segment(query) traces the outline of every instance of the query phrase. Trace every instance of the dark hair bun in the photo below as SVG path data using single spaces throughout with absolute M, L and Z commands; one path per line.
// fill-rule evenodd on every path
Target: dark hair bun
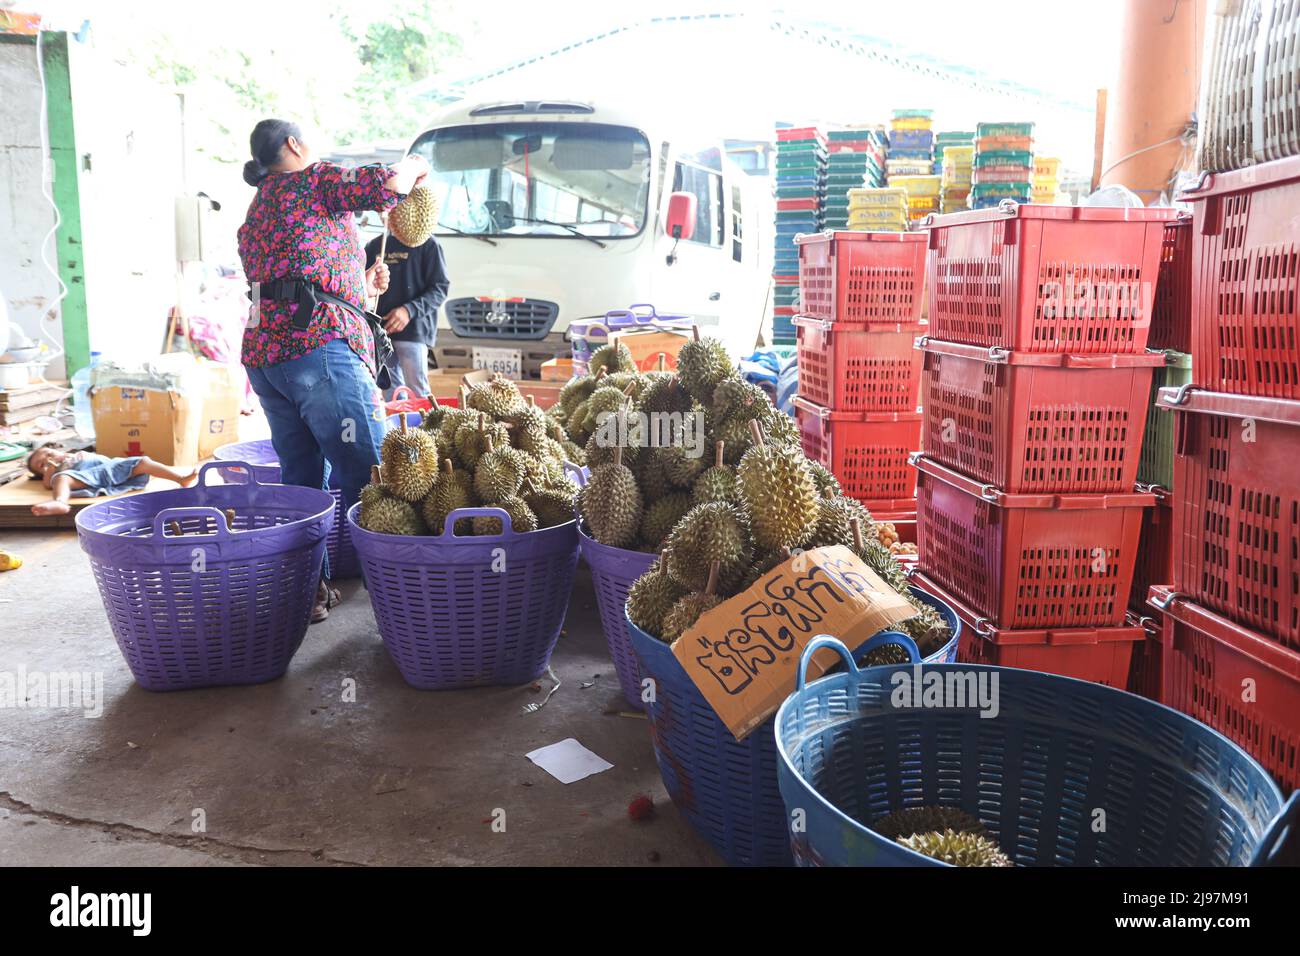
M 256 188 L 269 174 L 269 170 L 256 160 L 249 160 L 244 164 L 243 175 L 244 181 L 250 186 Z

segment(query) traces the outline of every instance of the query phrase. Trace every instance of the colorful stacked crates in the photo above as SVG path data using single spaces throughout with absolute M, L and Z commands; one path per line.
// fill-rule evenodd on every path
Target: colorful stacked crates
M 947 213 L 962 211 L 968 207 L 968 199 L 973 179 L 974 153 L 974 134 L 965 132 L 941 132 L 938 137 L 936 149 L 936 173 L 941 174 L 941 197 L 940 212 Z
M 900 187 L 864 187 L 848 190 L 848 216 L 846 224 L 849 230 L 881 232 L 903 232 L 907 230 L 909 221 L 908 193 Z
M 859 500 L 881 521 L 908 522 L 914 521 L 916 476 L 908 460 L 919 445 L 921 418 L 917 408 L 921 354 L 913 348 L 915 338 L 925 330 L 920 320 L 925 283 L 926 253 L 925 235 L 913 232 L 846 232 L 800 237 L 801 314 L 797 316 L 799 389 L 795 404 L 804 452 L 834 472 L 844 493 Z
M 1059 177 L 1061 160 L 1055 157 L 1035 156 L 1033 162 L 1031 201 L 1040 204 L 1054 204 L 1058 202 L 1059 190 Z
M 932 110 L 895 110 L 891 122 L 888 157 L 886 163 L 888 186 L 904 188 L 908 194 L 909 220 L 914 221 L 939 211 L 940 176 L 936 175 L 934 167 L 935 137 L 932 128 Z
M 969 206 L 973 209 L 994 208 L 1006 199 L 1027 204 L 1031 199 L 1034 168 L 1033 153 L 1034 122 L 998 122 L 977 124 L 973 175 Z
M 884 182 L 885 152 L 886 141 L 882 129 L 868 127 L 858 127 L 828 132 L 828 161 L 823 221 L 823 228 L 831 230 L 847 229 L 851 208 L 850 190 L 878 187 Z
M 1206 723 L 1250 751 L 1288 791 L 1300 786 L 1300 473 L 1300 349 L 1295 340 L 1300 321 L 1300 218 L 1300 160 L 1298 156 L 1211 175 L 1182 197 L 1193 204 L 1192 222 L 1179 239 L 1190 245 L 1190 387 L 1163 389 L 1158 402 L 1174 416 L 1172 586 L 1152 588 L 1152 604 L 1163 611 L 1162 702 Z
M 773 271 L 774 291 L 773 328 L 772 340 L 774 344 L 794 344 L 795 336 L 792 320 L 798 309 L 798 250 L 794 243 L 795 235 L 819 232 L 822 228 L 823 203 L 826 195 L 827 141 L 816 127 L 778 128 L 776 134 L 775 182 L 776 206 L 775 250 Z
M 968 626 L 959 653 L 965 661 L 1035 669 L 1125 688 L 1134 649 L 1146 637 L 1143 628 L 1127 617 L 1143 518 L 1155 495 L 1136 486 L 1153 373 L 1166 357 L 1146 350 L 1151 299 L 1160 265 L 1161 239 L 1171 211 L 1015 205 L 937 217 L 928 224 L 929 338 L 922 340 L 923 453 L 916 458 L 919 585 L 951 599 Z

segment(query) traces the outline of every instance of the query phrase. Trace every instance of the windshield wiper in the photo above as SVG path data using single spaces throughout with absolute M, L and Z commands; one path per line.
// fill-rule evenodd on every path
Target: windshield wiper
M 602 248 L 606 248 L 607 244 L 594 237 L 581 232 L 577 227 L 571 224 L 552 221 L 550 220 L 525 217 L 512 217 L 513 221 L 548 225 L 566 229 L 574 235 L 593 243 Z
M 486 242 L 495 247 L 497 242 L 485 235 L 468 233 L 451 226 L 440 224 L 439 228 L 447 230 L 457 235 L 465 237 L 477 239 Z

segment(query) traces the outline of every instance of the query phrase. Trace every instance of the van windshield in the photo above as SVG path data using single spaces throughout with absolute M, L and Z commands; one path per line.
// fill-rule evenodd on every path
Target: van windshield
M 632 128 L 588 123 L 504 123 L 447 127 L 426 131 L 411 150 L 425 157 L 433 170 L 427 182 L 439 194 L 441 234 L 549 237 L 577 239 L 581 237 L 616 238 L 638 235 L 645 224 L 651 165 L 647 138 Z

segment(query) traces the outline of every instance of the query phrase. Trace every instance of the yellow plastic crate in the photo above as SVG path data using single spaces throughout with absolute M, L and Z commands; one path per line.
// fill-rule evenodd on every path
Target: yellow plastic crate
M 903 209 L 881 209 L 857 210 L 850 211 L 847 222 L 852 227 L 863 227 L 874 229 L 892 223 L 902 226 L 906 223 L 908 216 L 907 211 Z
M 943 163 L 946 168 L 950 161 L 954 164 L 959 165 L 963 163 L 969 164 L 973 163 L 975 148 L 973 145 L 964 145 L 962 146 L 946 146 L 943 151 Z
M 900 187 L 906 190 L 909 198 L 924 197 L 937 197 L 940 191 L 942 177 L 935 175 L 919 176 L 897 176 L 891 177 L 890 187 Z
M 933 123 L 932 119 L 928 117 L 910 116 L 912 117 L 902 117 L 893 119 L 890 124 L 891 128 L 895 130 L 927 130 L 932 129 Z
M 901 206 L 907 202 L 908 194 L 905 189 L 898 187 L 858 187 L 847 190 L 850 209 L 889 206 Z
M 1059 171 L 1061 164 L 1061 159 L 1056 157 L 1038 156 L 1034 156 L 1034 174 L 1035 178 L 1049 179 L 1056 180 L 1059 175 Z

